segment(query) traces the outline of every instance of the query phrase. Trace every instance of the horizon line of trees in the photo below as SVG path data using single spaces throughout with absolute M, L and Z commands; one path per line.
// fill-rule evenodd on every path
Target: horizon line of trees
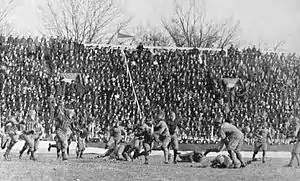
M 240 32 L 240 23 L 231 18 L 225 20 L 221 22 L 213 22 L 207 18 L 205 6 L 201 1 L 187 0 L 173 0 L 173 12 L 167 17 L 162 17 L 160 29 L 155 28 L 149 24 L 147 27 L 139 26 L 135 26 L 130 33 L 133 36 L 126 39 L 130 44 L 136 44 L 142 41 L 144 45 L 158 46 L 194 47 L 211 48 L 222 48 L 231 45 L 240 46 L 241 42 L 237 39 Z M 126 32 L 130 25 L 134 17 L 126 17 L 118 7 L 114 4 L 113 0 L 45 0 L 45 4 L 39 7 L 39 14 L 42 20 L 44 29 L 40 34 L 48 34 L 54 36 L 58 36 L 62 38 L 72 39 L 80 43 L 93 44 L 121 44 L 125 41 L 119 41 L 118 36 L 120 32 Z M 16 0 L 0 0 L 0 4 L 4 4 L 0 9 L 0 33 L 9 34 L 14 31 L 7 20 L 9 14 L 13 11 L 16 6 Z M 284 41 L 278 41 L 273 47 L 273 51 L 277 51 L 286 45 Z

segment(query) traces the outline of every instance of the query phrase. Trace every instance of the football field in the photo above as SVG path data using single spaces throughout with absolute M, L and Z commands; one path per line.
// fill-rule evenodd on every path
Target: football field
M 49 153 L 46 148 L 47 143 L 41 144 L 41 148 L 37 154 L 38 161 L 34 162 L 29 160 L 29 156 L 25 154 L 23 159 L 19 161 L 17 153 L 21 143 L 18 143 L 13 150 L 10 161 L 5 161 L 2 157 L 0 167 L 0 180 L 6 181 L 15 180 L 37 180 L 41 181 L 72 180 L 82 181 L 97 180 L 141 180 L 145 181 L 152 180 L 189 180 L 194 181 L 198 180 L 205 181 L 237 181 L 241 180 L 246 181 L 296 181 L 300 180 L 300 168 L 294 167 L 285 167 L 289 160 L 289 152 L 284 152 L 270 153 L 265 164 L 262 164 L 261 161 L 254 162 L 245 168 L 239 169 L 226 169 L 204 168 L 195 168 L 196 164 L 192 168 L 190 163 L 185 163 L 171 164 L 167 165 L 163 164 L 162 152 L 154 152 L 151 156 L 149 165 L 143 165 L 143 157 L 132 162 L 117 161 L 108 159 L 97 159 L 95 154 L 91 153 L 96 151 L 102 153 L 106 150 L 100 149 L 88 148 L 83 159 L 75 159 L 75 144 L 72 143 L 71 154 L 68 161 L 64 162 L 56 159 L 55 148 Z M 245 160 L 249 160 L 250 152 L 243 152 Z M 262 155 L 259 153 L 258 158 Z M 2 149 L 1 154 L 4 154 Z M 213 154 L 208 156 L 215 156 Z

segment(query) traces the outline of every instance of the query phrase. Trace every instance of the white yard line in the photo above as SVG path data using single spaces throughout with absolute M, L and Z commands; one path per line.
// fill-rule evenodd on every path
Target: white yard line
M 268 151 L 266 156 L 270 158 L 289 158 L 291 157 L 291 153 L 289 152 L 278 152 L 270 151 L 269 153 Z M 39 145 L 39 151 L 38 149 L 37 153 L 49 153 L 47 149 L 50 142 L 52 144 L 56 142 L 52 141 L 41 141 Z M 101 154 L 105 152 L 106 150 L 102 148 L 99 148 L 87 147 L 84 153 L 89 154 Z M 24 144 L 24 141 L 20 141 L 13 147 L 12 152 L 14 153 L 18 153 L 21 149 Z M 70 148 L 70 152 L 71 154 L 75 154 L 76 144 L 75 142 L 72 142 Z M 243 157 L 246 158 L 252 158 L 252 152 L 242 152 Z M 221 152 L 219 153 L 212 153 L 208 154 L 209 157 L 213 157 L 218 155 L 219 154 L 227 154 L 227 152 Z M 163 152 L 161 151 L 152 151 L 151 155 L 163 155 Z M 56 149 L 55 148 L 51 148 L 51 153 L 55 153 L 56 151 Z M 6 150 L 0 150 L 0 153 L 2 153 Z M 191 151 L 187 151 L 185 152 L 180 152 L 183 153 L 187 153 Z M 258 156 L 259 158 L 261 155 L 261 153 L 259 153 Z

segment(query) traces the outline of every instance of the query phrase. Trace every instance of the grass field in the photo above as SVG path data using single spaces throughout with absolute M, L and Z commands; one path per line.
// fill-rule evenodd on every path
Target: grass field
M 0 180 L 6 181 L 15 180 L 61 181 L 70 180 L 84 181 L 95 180 L 141 180 L 145 181 L 152 180 L 164 180 L 217 181 L 237 181 L 241 180 L 246 181 L 296 181 L 300 180 L 300 168 L 293 167 L 293 168 L 284 167 L 287 163 L 289 159 L 280 159 L 268 158 L 267 162 L 263 165 L 260 161 L 252 163 L 245 168 L 239 169 L 228 169 L 198 168 L 191 167 L 191 163 L 179 163 L 176 165 L 172 164 L 166 165 L 162 163 L 162 156 L 150 156 L 150 165 L 143 165 L 143 158 L 142 158 L 133 162 L 126 162 L 101 159 L 95 159 L 95 154 L 86 154 L 84 159 L 75 159 L 74 155 L 70 156 L 68 161 L 64 162 L 60 160 L 57 160 L 54 153 L 47 154 L 43 153 L 39 153 L 37 162 L 30 161 L 26 155 L 22 160 L 17 159 L 17 153 L 12 153 L 11 161 L 6 161 L 2 160 L 0 166 Z

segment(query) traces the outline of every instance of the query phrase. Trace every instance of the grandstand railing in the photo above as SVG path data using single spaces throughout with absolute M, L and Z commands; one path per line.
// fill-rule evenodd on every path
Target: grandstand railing
M 201 52 L 202 51 L 220 51 L 223 49 L 219 48 L 206 48 L 190 47 L 174 47 L 158 46 L 143 46 L 143 48 L 150 49 L 158 49 L 175 50 L 191 50 L 196 48 L 197 49 Z M 135 49 L 138 47 L 136 46 L 119 45 L 102 44 L 85 44 L 85 46 L 90 47 L 103 47 L 120 48 L 124 48 Z M 226 51 L 225 48 L 224 51 Z

